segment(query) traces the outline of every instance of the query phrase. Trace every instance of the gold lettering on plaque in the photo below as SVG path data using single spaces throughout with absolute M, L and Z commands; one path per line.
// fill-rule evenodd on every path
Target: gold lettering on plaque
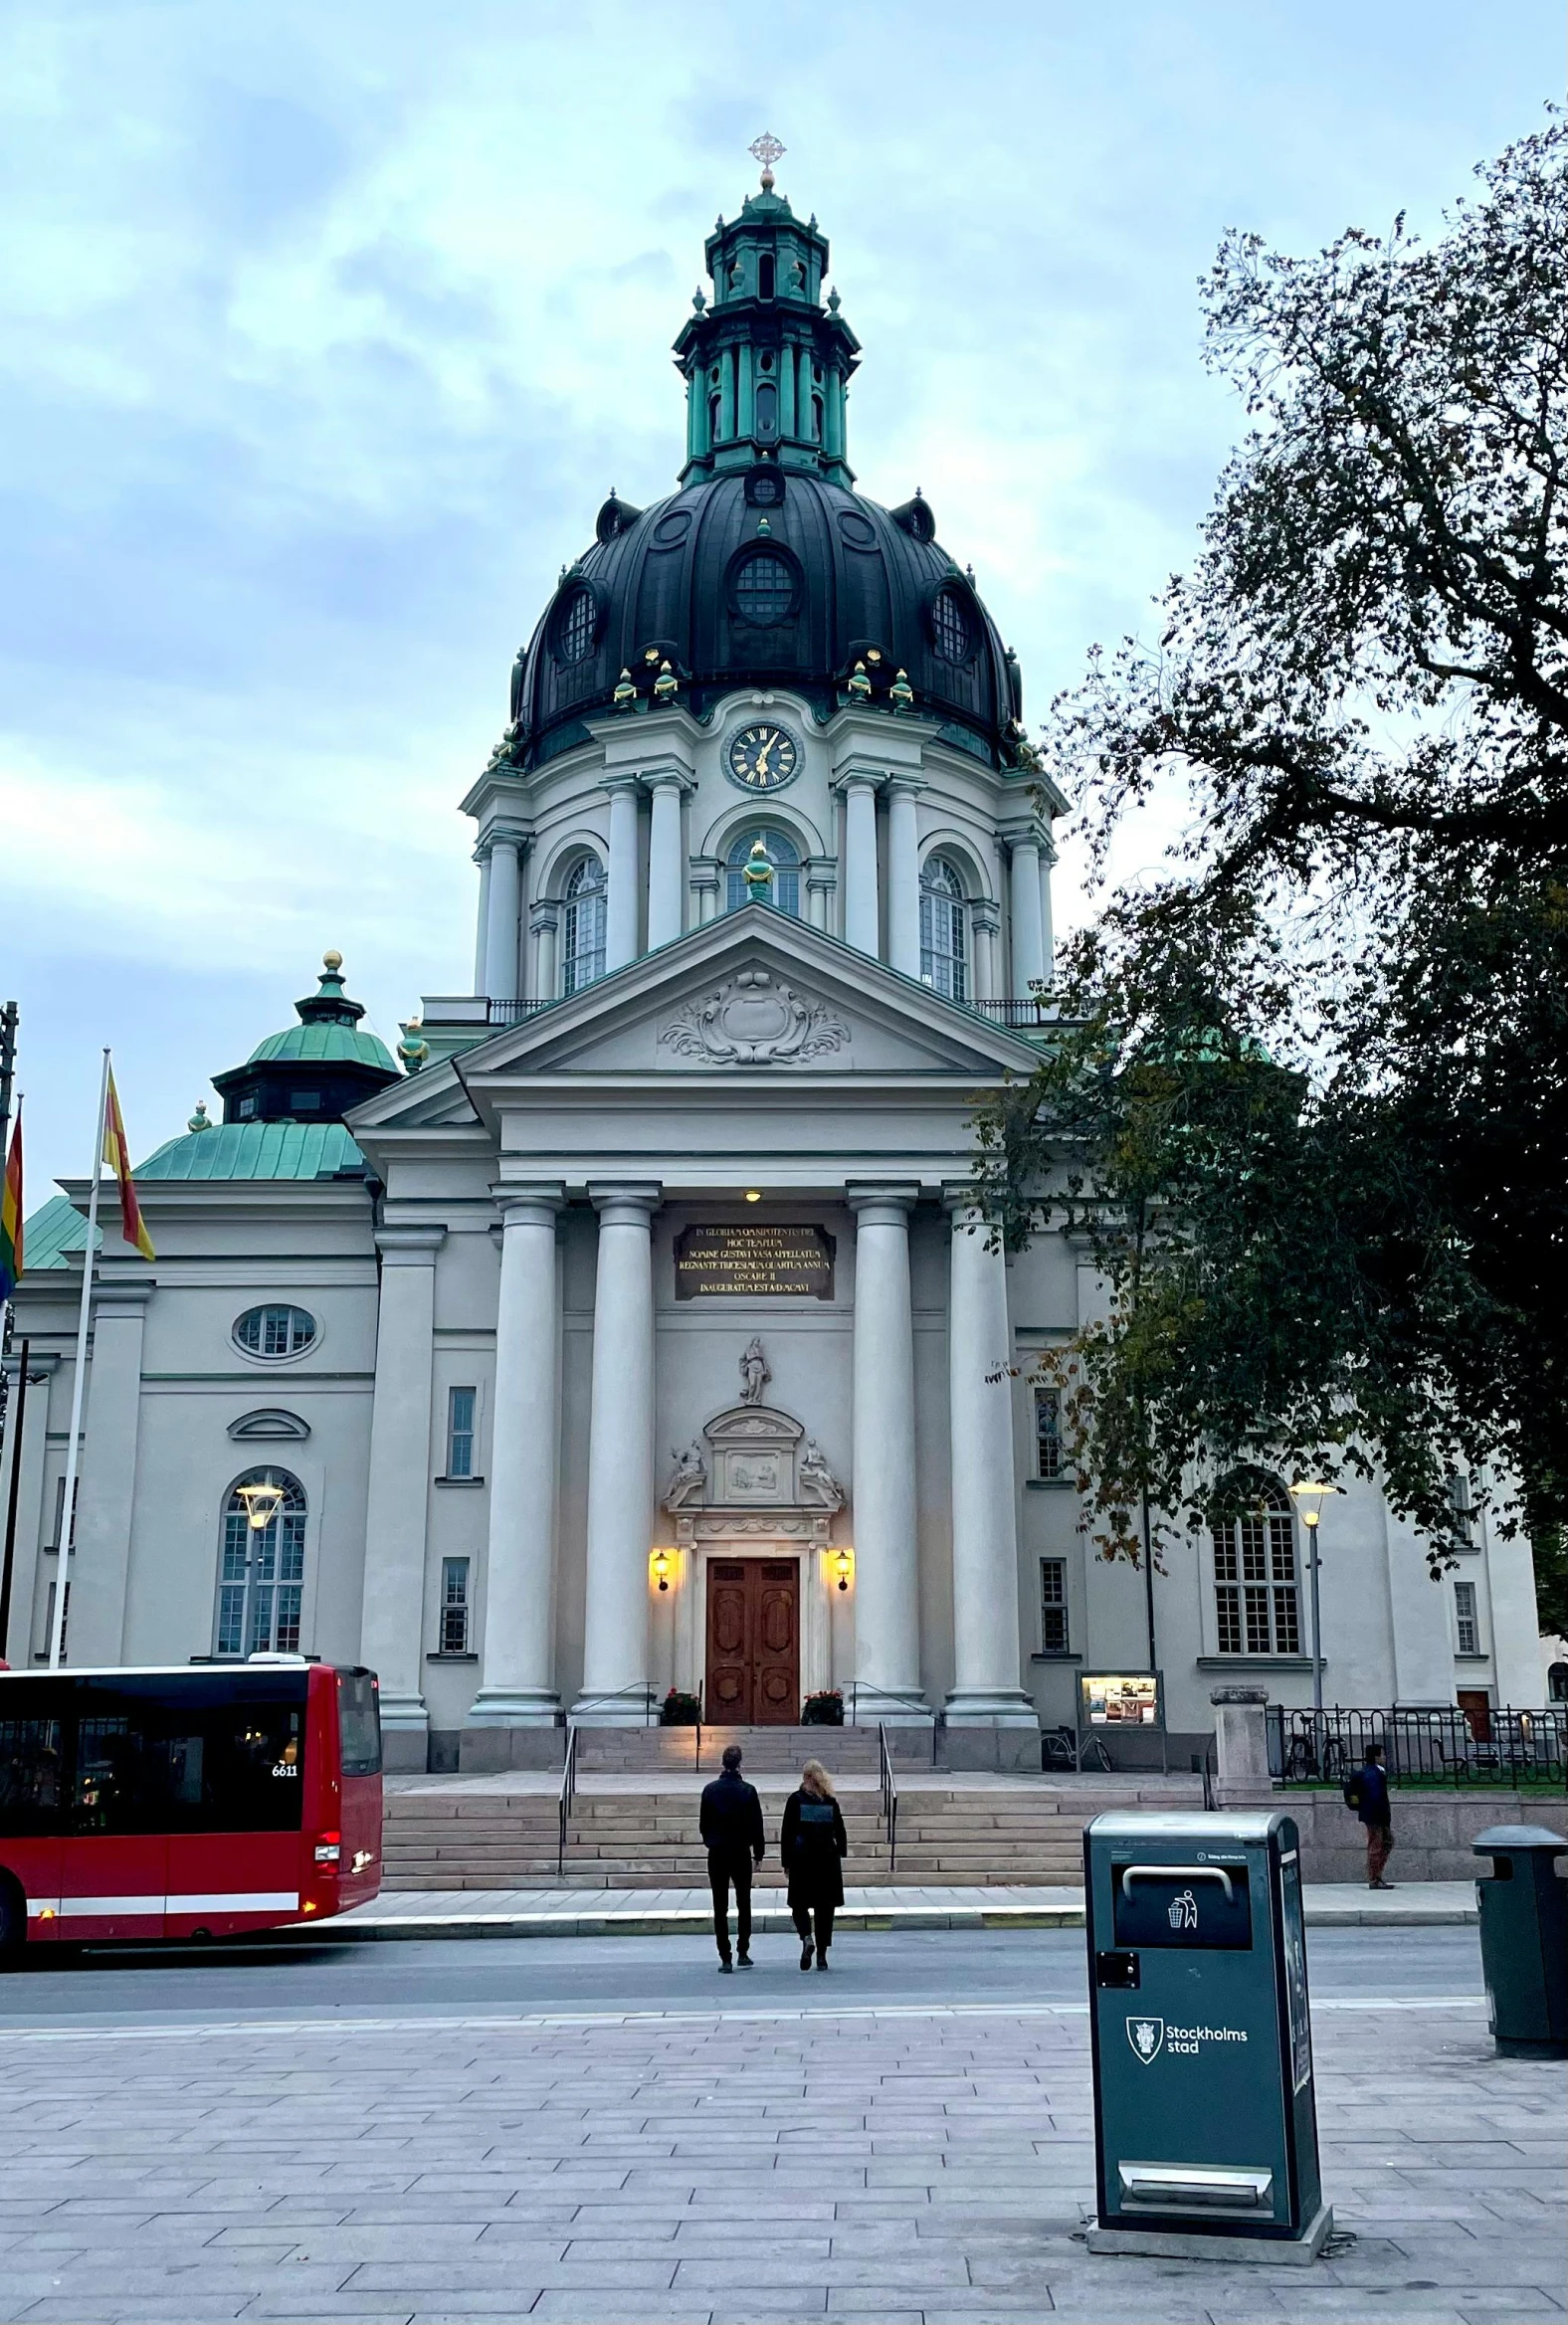
M 833 1296 L 834 1243 L 823 1229 L 814 1225 L 720 1224 L 686 1226 L 674 1246 L 677 1299 L 717 1296 L 798 1296 L 830 1300 Z

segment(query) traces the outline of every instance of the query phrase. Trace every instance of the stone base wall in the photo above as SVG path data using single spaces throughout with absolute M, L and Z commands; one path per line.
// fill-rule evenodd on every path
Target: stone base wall
M 1471 1880 L 1488 1874 L 1488 1859 L 1474 1855 L 1470 1844 L 1477 1834 L 1497 1825 L 1536 1825 L 1568 1837 L 1568 1799 L 1561 1793 L 1490 1791 L 1443 1793 L 1394 1789 L 1390 1797 L 1395 1848 L 1387 1873 L 1394 1882 L 1424 1880 Z M 1365 1881 L 1365 1832 L 1337 1793 L 1278 1789 L 1273 1795 L 1273 1806 L 1294 1817 L 1300 1831 L 1303 1879 L 1313 1882 Z

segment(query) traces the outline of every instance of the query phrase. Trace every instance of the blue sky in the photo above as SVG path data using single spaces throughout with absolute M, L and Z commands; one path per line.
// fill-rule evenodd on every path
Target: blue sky
M 475 878 L 458 802 L 502 725 L 510 659 L 611 484 L 639 504 L 673 485 L 684 422 L 669 347 L 701 275 L 701 238 L 755 181 L 746 143 L 768 126 L 788 145 L 778 183 L 832 237 L 834 281 L 867 351 L 851 405 L 851 453 L 866 491 L 895 502 L 919 484 L 1022 657 L 1032 712 L 1079 670 L 1086 646 L 1142 626 L 1149 597 L 1187 557 L 1240 414 L 1202 370 L 1196 281 L 1233 223 L 1296 251 L 1404 210 L 1430 231 L 1476 161 L 1538 123 L 1565 77 L 1562 0 L 1050 0 L 766 8 L 340 0 L 120 0 L 106 7 L 13 0 L 0 14 L 0 986 L 22 1002 L 31 1208 L 85 1163 L 100 1045 L 111 1042 L 133 1144 L 143 1154 L 180 1127 L 208 1080 L 285 1021 L 330 943 L 386 1039 L 421 995 L 471 983 Z M 1062 870 L 1064 918 L 1079 909 L 1072 847 Z

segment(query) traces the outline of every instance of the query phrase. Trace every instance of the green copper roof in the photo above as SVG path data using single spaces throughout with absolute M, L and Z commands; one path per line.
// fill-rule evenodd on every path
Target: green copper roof
M 363 1170 L 363 1156 L 343 1124 L 278 1121 L 227 1124 L 172 1139 L 135 1171 L 137 1181 L 254 1180 L 310 1181 Z
M 354 1062 L 395 1075 L 398 1069 L 385 1045 L 375 1035 L 340 1023 L 302 1023 L 264 1039 L 251 1054 L 248 1064 L 282 1061 L 303 1061 L 313 1063 Z
M 68 1197 L 62 1194 L 53 1198 L 24 1223 L 24 1272 L 31 1275 L 35 1270 L 66 1267 L 67 1254 L 84 1249 L 87 1238 L 87 1221 L 75 1209 Z M 98 1231 L 98 1244 L 101 1248 L 101 1231 Z
M 305 1124 L 284 1121 L 210 1127 L 169 1140 L 133 1172 L 136 1181 L 261 1180 L 305 1182 L 363 1171 L 363 1156 L 345 1128 L 339 1123 Z M 64 1194 L 54 1197 L 26 1221 L 24 1246 L 25 1273 L 66 1266 L 68 1255 L 86 1247 L 87 1222 Z M 97 1246 L 103 1248 L 100 1229 Z

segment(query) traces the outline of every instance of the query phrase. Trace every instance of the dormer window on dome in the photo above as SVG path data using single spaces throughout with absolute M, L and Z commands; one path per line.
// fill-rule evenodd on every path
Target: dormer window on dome
M 776 627 L 790 619 L 795 609 L 796 585 L 793 569 L 783 556 L 772 550 L 756 550 L 742 560 L 731 575 L 732 608 L 741 619 L 758 627 Z
M 956 665 L 966 663 L 972 650 L 972 638 L 968 614 L 962 595 L 956 587 L 949 585 L 938 590 L 932 606 L 932 634 L 936 652 L 946 662 Z
M 592 591 L 585 585 L 579 584 L 566 595 L 557 612 L 554 637 L 557 654 L 563 663 L 569 666 L 583 663 L 593 651 L 597 621 L 597 609 Z

